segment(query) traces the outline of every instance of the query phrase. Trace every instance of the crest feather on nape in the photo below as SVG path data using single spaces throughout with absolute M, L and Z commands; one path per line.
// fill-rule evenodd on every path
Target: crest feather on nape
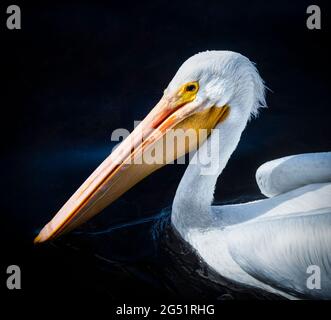
M 267 108 L 266 101 L 266 89 L 268 89 L 265 85 L 265 84 L 258 71 L 256 67 L 256 64 L 250 61 L 250 62 L 252 66 L 252 75 L 254 86 L 254 101 L 251 112 L 250 119 L 255 118 L 257 117 L 261 108 Z
M 240 105 L 247 105 L 247 101 L 249 101 L 250 112 L 249 116 L 249 120 L 258 116 L 260 108 L 266 108 L 266 97 L 265 99 L 266 88 L 265 84 L 258 71 L 255 64 L 246 57 L 238 53 L 231 52 L 230 57 L 226 66 L 230 81 L 234 87 L 232 98 L 234 100 Z

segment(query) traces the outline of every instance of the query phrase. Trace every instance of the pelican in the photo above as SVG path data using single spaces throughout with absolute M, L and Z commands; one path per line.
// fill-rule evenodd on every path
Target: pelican
M 331 152 L 295 155 L 273 160 L 262 165 L 256 172 L 257 184 L 265 198 L 252 202 L 219 206 L 213 206 L 214 191 L 217 180 L 237 146 L 242 133 L 250 119 L 257 115 L 260 108 L 265 107 L 265 86 L 254 64 L 243 55 L 229 51 L 206 51 L 192 56 L 183 63 L 165 90 L 161 99 L 145 118 L 134 130 L 86 180 L 35 238 L 36 243 L 54 239 L 72 230 L 88 220 L 114 201 L 149 174 L 188 153 L 193 155 L 183 177 L 180 182 L 172 205 L 171 222 L 184 241 L 190 245 L 204 262 L 221 276 L 239 285 L 259 289 L 292 299 L 304 298 L 323 299 L 331 298 Z M 205 129 L 207 133 L 204 138 L 199 139 L 199 145 L 188 142 L 177 144 L 176 153 L 162 150 L 160 163 L 148 163 L 143 156 L 160 147 L 173 129 L 180 129 L 184 131 Z M 313 286 L 309 285 L 310 270 L 319 270 L 320 284 Z M 132 158 L 142 160 L 135 163 Z

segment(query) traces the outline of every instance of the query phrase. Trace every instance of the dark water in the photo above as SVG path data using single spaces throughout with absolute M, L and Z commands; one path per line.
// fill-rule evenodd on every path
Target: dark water
M 327 19 L 322 20 L 322 31 L 309 31 L 305 25 L 307 1 L 253 1 L 248 4 L 237 1 L 192 1 L 175 4 L 160 1 L 147 5 L 140 4 L 88 2 L 22 2 L 22 30 L 11 32 L 2 28 L 1 42 L 3 54 L 5 82 L 2 88 L 2 110 L 1 205 L 1 273 L 8 264 L 18 264 L 22 268 L 24 290 L 19 293 L 6 293 L 28 299 L 69 300 L 73 298 L 104 297 L 110 301 L 212 300 L 238 298 L 252 298 L 260 294 L 253 292 L 244 295 L 230 284 L 219 286 L 212 273 L 199 264 L 187 247 L 183 246 L 169 228 L 169 209 L 185 166 L 169 166 L 147 178 L 80 230 L 51 244 L 34 248 L 31 242 L 41 226 L 47 222 L 91 172 L 109 153 L 113 145 L 110 140 L 112 130 L 122 127 L 132 130 L 134 120 L 140 120 L 158 100 L 167 84 L 183 61 L 194 53 L 208 49 L 226 49 L 240 52 L 254 61 L 271 92 L 267 96 L 269 108 L 261 112 L 260 117 L 249 124 L 236 151 L 219 181 L 215 197 L 217 203 L 243 201 L 260 198 L 254 177 L 257 167 L 265 161 L 290 154 L 330 150 L 330 99 L 329 52 L 330 25 Z M 330 16 L 330 11 L 326 3 L 320 2 L 323 14 Z M 5 13 L 5 2 L 0 11 Z

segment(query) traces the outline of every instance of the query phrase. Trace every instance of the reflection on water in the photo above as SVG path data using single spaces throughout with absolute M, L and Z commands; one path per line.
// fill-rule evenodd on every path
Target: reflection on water
M 162 210 L 159 214 L 130 222 L 106 227 L 104 223 L 96 221 L 85 226 L 84 230 L 73 233 L 56 242 L 56 246 L 60 249 L 68 248 L 93 257 L 101 270 L 105 273 L 111 287 L 116 301 L 123 283 L 118 283 L 119 287 L 114 289 L 113 275 L 117 272 L 149 285 L 151 291 L 156 290 L 161 291 L 163 296 L 174 297 L 189 300 L 200 300 L 259 299 L 280 299 L 280 297 L 265 293 L 259 290 L 237 285 L 221 277 L 204 263 L 195 253 L 189 244 L 185 243 L 177 232 L 172 227 L 170 221 L 170 207 Z

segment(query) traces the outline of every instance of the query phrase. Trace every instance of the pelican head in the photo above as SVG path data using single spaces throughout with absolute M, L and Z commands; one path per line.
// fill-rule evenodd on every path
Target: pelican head
M 250 60 L 240 54 L 228 51 L 207 51 L 194 55 L 185 61 L 169 84 L 160 100 L 141 123 L 134 130 L 91 175 L 64 205 L 49 223 L 44 227 L 34 241 L 41 242 L 54 238 L 75 228 L 92 217 L 114 201 L 142 179 L 164 165 L 199 147 L 187 141 L 177 146 L 176 152 L 162 151 L 159 156 L 161 161 L 152 164 L 145 161 L 145 156 L 153 150 L 157 149 L 168 135 L 171 129 L 195 130 L 206 129 L 210 133 L 215 127 L 220 126 L 228 121 L 243 129 L 251 115 L 256 115 L 258 108 L 264 105 L 264 85 L 255 67 Z M 204 139 L 198 142 L 203 143 Z
M 229 51 L 206 51 L 197 54 L 186 60 L 178 70 L 174 77 L 169 84 L 164 94 L 171 97 L 176 96 L 179 88 L 193 89 L 192 84 L 196 89 L 193 96 L 194 98 L 187 106 L 191 104 L 195 112 L 217 106 L 223 106 L 227 105 L 232 107 L 241 108 L 240 112 L 244 115 L 257 115 L 258 107 L 265 106 L 264 93 L 264 85 L 253 63 L 247 58 L 241 54 Z

